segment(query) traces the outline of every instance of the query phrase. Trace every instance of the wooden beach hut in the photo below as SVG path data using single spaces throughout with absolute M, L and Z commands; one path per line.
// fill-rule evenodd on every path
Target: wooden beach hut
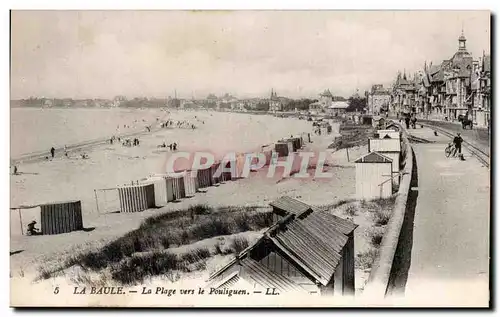
M 184 180 L 184 175 L 169 175 L 167 178 L 167 182 L 171 183 L 172 184 L 167 186 L 172 186 L 173 192 L 173 201 L 177 201 L 181 199 L 186 197 L 185 185 Z
M 353 296 L 355 291 L 355 268 L 354 231 L 358 226 L 350 221 L 313 208 L 295 200 L 282 198 L 273 203 L 273 210 L 279 209 L 280 221 L 271 226 L 255 243 L 239 253 L 229 263 L 222 267 L 210 276 L 206 287 L 218 289 L 223 289 L 240 281 L 246 281 L 251 288 L 264 292 L 268 289 L 278 289 L 282 294 L 294 292 L 306 296 L 310 295 L 331 296 Z
M 278 154 L 278 157 L 284 157 L 288 156 L 289 152 L 289 150 L 288 143 L 284 142 L 277 142 L 275 145 L 275 150 Z
M 215 176 L 220 166 L 220 162 L 216 162 L 209 168 L 211 180 L 210 183 L 215 185 L 220 183 L 223 175 Z M 202 187 L 200 183 L 200 188 L 203 188 L 203 185 Z
M 377 130 L 377 133 L 379 137 L 379 139 L 384 139 L 388 137 L 388 138 L 395 139 L 400 139 L 401 137 L 401 133 L 398 131 L 397 131 L 390 129 L 385 129 L 383 130 Z
M 172 183 L 167 181 L 166 176 L 151 176 L 142 181 L 143 184 L 153 184 L 154 188 L 154 192 L 155 204 L 156 207 L 161 207 L 165 206 L 169 202 L 173 201 L 173 190 Z
M 118 190 L 120 201 L 120 212 L 138 212 L 146 210 L 155 207 L 155 192 L 153 184 L 150 183 L 148 184 L 130 185 L 117 188 Z
M 215 180 L 212 173 L 212 167 L 208 167 L 210 168 L 200 169 L 197 172 L 198 189 L 199 188 L 204 188 L 212 186 L 215 182 Z
M 393 180 L 394 184 L 399 184 L 399 176 L 396 175 L 400 170 L 401 144 L 400 140 L 399 135 L 395 138 L 391 138 L 387 133 L 383 138 L 370 139 L 368 148 L 369 152 L 377 152 L 391 159 L 392 161 L 392 173 L 394 177 Z
M 33 221 L 38 223 L 34 226 L 39 230 L 42 235 L 51 235 L 71 232 L 83 229 L 83 222 L 81 206 L 81 201 L 76 200 L 72 201 L 54 202 L 31 206 L 22 206 L 11 209 L 10 220 L 11 236 L 27 235 L 27 225 Z
M 392 194 L 392 184 L 391 180 L 392 174 L 392 160 L 389 158 L 377 152 L 371 152 L 355 160 L 356 178 L 356 198 L 362 200 L 367 200 L 381 198 L 389 198 Z
M 183 176 L 184 181 L 185 193 L 186 197 L 191 197 L 195 195 L 198 190 L 199 183 L 198 182 L 198 171 L 195 171 L 189 170 L 184 173 L 184 178 Z

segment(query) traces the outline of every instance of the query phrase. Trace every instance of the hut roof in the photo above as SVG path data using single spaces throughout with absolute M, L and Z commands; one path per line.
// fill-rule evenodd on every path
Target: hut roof
M 275 224 L 265 232 L 263 237 L 254 244 L 240 253 L 237 258 L 210 277 L 211 280 L 215 279 L 223 272 L 234 268 L 237 264 L 241 265 L 243 258 L 249 257 L 252 250 L 262 246 L 267 250 L 271 250 L 265 243 L 270 243 L 288 257 L 291 262 L 305 271 L 315 280 L 326 286 L 331 279 L 342 257 L 342 251 L 348 241 L 348 237 L 358 226 L 352 222 L 308 206 L 311 212 L 299 217 L 292 213 L 286 216 Z M 255 261 L 249 263 L 255 266 L 263 266 Z M 273 276 L 274 281 L 278 279 Z M 268 273 L 263 270 L 258 271 Z
M 371 152 L 355 160 L 355 163 L 392 163 L 391 159 L 377 152 Z
M 308 211 L 312 209 L 311 208 L 310 206 L 298 200 L 292 198 L 288 196 L 284 196 L 270 203 L 270 206 L 277 208 L 284 211 L 288 214 L 294 214 L 298 216 L 299 216 Z

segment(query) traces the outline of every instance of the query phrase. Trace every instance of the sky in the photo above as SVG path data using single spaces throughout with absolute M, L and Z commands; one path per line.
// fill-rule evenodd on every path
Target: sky
M 319 93 L 328 88 L 335 95 L 348 97 L 359 89 L 360 93 L 376 84 L 390 85 L 398 72 L 406 70 L 407 74 L 423 69 L 424 62 L 436 64 L 451 57 L 457 49 L 462 27 L 467 40 L 467 49 L 477 58 L 490 51 L 490 13 L 486 11 L 11 11 L 11 99 L 34 97 L 59 98 L 112 98 L 120 94 L 129 97 L 173 97 L 176 90 L 178 98 L 205 98 L 210 92 L 219 95 L 229 93 L 241 98 L 268 96 L 273 88 L 280 96 L 317 98 Z

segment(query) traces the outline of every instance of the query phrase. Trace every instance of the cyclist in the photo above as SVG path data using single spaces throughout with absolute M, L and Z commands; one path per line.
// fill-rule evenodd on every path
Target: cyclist
M 456 133 L 458 134 L 454 137 L 453 142 L 455 146 L 455 153 L 457 153 L 461 154 L 461 149 L 463 140 L 460 133 Z

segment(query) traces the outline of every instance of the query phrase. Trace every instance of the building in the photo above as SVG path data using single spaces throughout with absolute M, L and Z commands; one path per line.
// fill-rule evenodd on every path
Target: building
M 333 96 L 328 88 L 322 93 L 320 94 L 320 98 L 319 102 L 321 103 L 323 108 L 327 108 L 332 105 L 333 100 Z
M 320 93 L 319 95 L 320 97 L 318 101 L 310 104 L 309 106 L 309 110 L 312 111 L 317 111 L 321 112 L 325 111 L 332 105 L 333 101 L 335 98 L 332 94 L 329 89 L 325 89 L 324 92 Z
M 471 88 L 473 96 L 472 111 L 472 119 L 477 126 L 484 127 L 489 127 L 490 123 L 491 112 L 491 60 L 490 56 L 483 53 L 483 56 L 479 62 L 475 65 L 473 74 L 471 77 Z
M 269 104 L 269 111 L 272 112 L 278 112 L 283 111 L 283 104 L 279 97 L 278 97 L 276 92 L 272 90 L 271 93 Z
M 383 85 L 373 85 L 371 89 L 367 95 L 368 113 L 378 115 L 389 111 L 389 106 L 391 102 L 391 93 L 389 89 L 384 89 Z
M 406 72 L 405 71 L 403 75 L 399 73 L 393 86 L 392 97 L 392 102 L 390 111 L 396 114 L 405 114 L 417 111 L 415 108 L 416 96 L 416 89 L 414 85 L 413 81 L 406 76 Z
M 349 104 L 345 101 L 333 101 L 330 106 L 327 107 L 326 112 L 328 114 L 334 116 L 340 116 L 346 113 L 349 106 Z
M 275 288 L 284 292 L 300 292 L 306 294 L 329 295 L 354 295 L 354 231 L 357 226 L 352 222 L 322 211 L 316 210 L 308 205 L 289 197 L 282 197 L 272 203 L 275 222 L 263 235 L 257 242 L 241 252 L 228 264 L 210 276 L 208 283 L 210 288 L 224 288 L 242 281 L 256 290 L 265 290 L 269 288 Z
M 415 113 L 420 117 L 431 119 L 453 121 L 457 121 L 461 115 L 473 120 L 475 124 L 487 126 L 489 118 L 489 110 L 486 110 L 484 98 L 487 90 L 482 90 L 481 86 L 488 82 L 489 75 L 489 71 L 483 72 L 483 69 L 489 69 L 489 59 L 485 56 L 480 60 L 475 60 L 467 50 L 466 41 L 463 31 L 458 39 L 458 46 L 457 50 L 451 58 L 444 60 L 439 64 L 434 65 L 425 63 L 423 73 L 416 83 L 416 106 Z M 488 93 L 486 93 L 486 101 L 488 98 Z M 489 101 L 485 102 L 489 105 Z

